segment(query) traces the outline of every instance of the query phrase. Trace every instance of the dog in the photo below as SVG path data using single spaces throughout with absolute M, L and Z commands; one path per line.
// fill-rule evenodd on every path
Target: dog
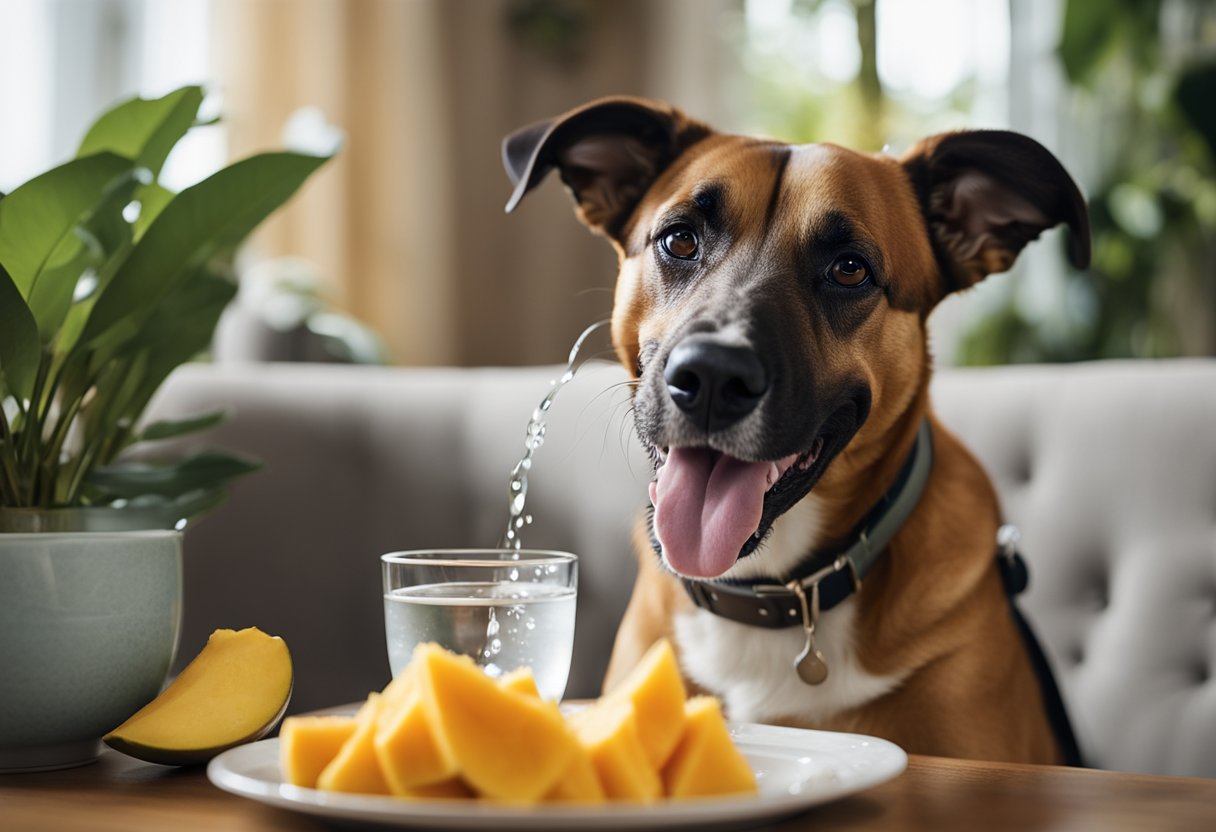
M 503 141 L 503 162 L 515 187 L 508 211 L 555 169 L 572 195 L 579 220 L 614 246 L 620 260 L 610 329 L 615 353 L 634 378 L 632 404 L 638 437 L 655 462 L 648 510 L 635 531 L 639 574 L 615 643 L 604 687 L 610 690 L 658 638 L 671 638 L 690 688 L 719 696 L 732 719 L 852 732 L 886 738 L 917 754 L 1056 764 L 1066 756 L 1008 596 L 995 541 L 1002 520 L 995 490 L 978 462 L 934 415 L 929 396 L 931 364 L 925 321 L 941 299 L 1011 267 L 1022 248 L 1047 228 L 1066 224 L 1072 264 L 1087 266 L 1090 242 L 1085 200 L 1059 161 L 1033 139 L 1008 131 L 960 131 L 925 138 L 899 157 L 720 133 L 668 105 L 634 97 L 603 98 L 513 133 Z

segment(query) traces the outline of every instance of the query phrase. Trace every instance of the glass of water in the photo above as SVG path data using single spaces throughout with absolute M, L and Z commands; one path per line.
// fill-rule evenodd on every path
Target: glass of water
M 548 699 L 560 700 L 566 686 L 572 656 L 577 588 L 577 556 L 555 551 L 500 549 L 465 549 L 461 550 L 421 550 L 390 553 L 382 556 L 386 639 L 391 670 L 395 677 L 408 663 L 417 644 L 429 641 L 472 658 L 492 676 L 499 676 L 522 666 L 531 666 L 540 694 Z

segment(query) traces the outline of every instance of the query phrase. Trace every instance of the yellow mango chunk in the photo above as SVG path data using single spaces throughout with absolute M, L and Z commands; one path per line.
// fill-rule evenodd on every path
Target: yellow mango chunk
M 355 717 L 356 729 L 331 762 L 322 770 L 317 779 L 317 789 L 343 792 L 388 795 L 391 790 L 382 773 L 374 748 L 374 740 L 380 703 L 380 694 L 372 693 Z
M 422 644 L 416 650 L 412 660 L 416 665 L 417 679 L 428 718 L 438 741 L 456 761 L 461 777 L 482 796 L 517 803 L 534 803 L 545 795 L 564 772 L 576 750 L 575 741 L 558 711 L 541 700 L 501 688 L 468 658 L 452 654 L 433 644 Z
M 521 667 L 501 677 L 497 683 L 504 689 L 536 698 L 541 698 L 532 669 L 528 667 Z
M 579 742 L 589 755 L 605 794 L 610 799 L 624 799 L 647 802 L 657 799 L 662 793 L 662 783 L 656 769 L 649 761 L 647 753 L 638 731 L 638 725 L 633 705 L 628 699 L 603 701 L 572 716 L 571 723 Z
M 757 790 L 756 779 L 746 759 L 734 746 L 717 700 L 711 697 L 699 696 L 689 700 L 685 707 L 685 731 L 662 774 L 665 792 L 669 797 L 682 798 L 734 794 L 754 794 Z
M 544 802 L 579 803 L 604 803 L 606 796 L 598 774 L 589 752 L 580 744 L 565 772 L 544 798 Z
M 419 787 L 435 784 L 452 779 L 457 773 L 456 761 L 451 755 L 449 746 L 438 741 L 428 719 L 420 691 L 414 685 L 404 700 L 395 707 L 382 705 L 373 743 L 374 751 L 384 777 L 394 795 L 408 796 Z
M 460 777 L 454 777 L 447 780 L 415 787 L 404 792 L 400 796 L 412 798 L 441 799 L 467 799 L 476 797 L 476 793 Z
M 151 762 L 180 765 L 204 762 L 227 748 L 261 738 L 272 730 L 285 713 L 293 685 L 292 661 L 284 641 L 252 627 L 238 631 L 223 629 L 214 631 L 203 649 L 162 693 L 102 739 L 120 752 Z
M 654 644 L 617 688 L 610 692 L 609 699 L 626 699 L 633 704 L 639 734 L 651 765 L 658 770 L 663 766 L 679 741 L 684 729 L 686 691 L 678 663 L 671 645 L 665 638 Z
M 286 718 L 280 730 L 280 760 L 284 780 L 292 785 L 315 788 L 319 774 L 335 758 L 342 747 L 356 730 L 356 720 L 350 716 L 307 716 Z
M 417 688 L 416 676 L 412 665 L 408 665 L 401 672 L 391 680 L 381 693 L 381 716 L 386 711 L 392 710 L 400 706 Z

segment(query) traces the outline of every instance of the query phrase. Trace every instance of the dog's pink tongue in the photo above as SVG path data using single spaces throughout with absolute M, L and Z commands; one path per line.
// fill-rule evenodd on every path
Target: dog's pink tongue
M 734 564 L 742 547 L 759 526 L 773 462 L 749 463 L 702 448 L 672 448 L 652 487 L 655 531 L 670 566 L 684 576 L 710 578 L 721 575 Z

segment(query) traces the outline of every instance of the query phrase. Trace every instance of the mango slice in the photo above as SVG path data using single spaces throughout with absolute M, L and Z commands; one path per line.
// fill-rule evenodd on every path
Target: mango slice
M 649 761 L 645 747 L 639 734 L 635 710 L 629 699 L 605 700 L 572 716 L 571 723 L 580 744 L 589 754 L 606 796 L 611 799 L 623 799 L 647 802 L 657 799 L 662 793 L 662 783 L 655 768 Z
M 757 790 L 756 779 L 747 761 L 734 745 L 716 699 L 700 695 L 689 700 L 685 707 L 686 720 L 684 734 L 662 773 L 663 784 L 667 795 L 674 798 L 684 798 L 745 793 L 754 794 Z
M 405 792 L 399 796 L 414 798 L 441 799 L 468 799 L 476 797 L 476 794 L 469 785 L 459 777 L 454 777 L 443 781 L 415 787 Z
M 350 716 L 306 716 L 286 718 L 280 730 L 280 761 L 284 780 L 292 785 L 315 788 L 319 774 L 335 758 L 342 747 L 356 730 L 356 719 Z
M 502 676 L 498 683 L 503 689 L 526 695 L 537 699 L 541 698 L 532 669 L 528 667 L 521 667 Z
M 655 645 L 618 689 L 566 719 L 557 702 L 541 699 L 530 669 L 516 670 L 495 681 L 468 659 L 431 644 L 419 645 L 409 666 L 379 694 L 372 694 L 355 717 L 293 718 L 285 721 L 281 740 L 283 777 L 293 784 L 346 792 L 389 795 L 407 799 L 489 799 L 514 804 L 556 803 L 596 805 L 611 799 L 651 803 L 665 796 L 677 799 L 757 792 L 756 780 L 746 759 L 733 744 L 718 701 L 709 696 L 684 700 L 685 690 L 672 647 L 664 641 Z
M 355 730 L 330 763 L 322 770 L 317 779 L 317 789 L 343 792 L 388 795 L 391 790 L 381 770 L 374 749 L 374 740 L 381 699 L 380 694 L 372 693 L 355 717 Z
M 544 701 L 500 687 L 468 658 L 452 654 L 433 644 L 418 646 L 413 657 L 426 714 L 438 740 L 456 761 L 462 778 L 481 795 L 508 802 L 526 804 L 536 802 L 550 790 L 565 771 L 576 750 L 575 741 L 559 712 Z
M 678 663 L 671 645 L 665 638 L 654 644 L 616 689 L 609 693 L 609 698 L 629 700 L 633 705 L 638 731 L 648 759 L 657 770 L 663 766 L 681 738 L 684 726 L 686 691 Z
M 391 680 L 381 693 L 382 700 L 381 705 L 382 712 L 399 707 L 417 688 L 416 674 L 411 663 Z
M 589 752 L 580 744 L 565 772 L 550 791 L 544 796 L 544 802 L 574 803 L 597 804 L 606 801 L 606 795 Z
M 374 751 L 382 773 L 393 794 L 408 796 L 415 792 L 418 788 L 451 780 L 457 773 L 457 765 L 448 745 L 439 741 L 429 722 L 420 691 L 415 686 L 406 698 L 396 708 L 382 707 L 373 743 Z
M 161 694 L 103 738 L 108 745 L 125 754 L 158 764 L 179 765 L 203 763 L 230 747 L 262 738 L 276 726 L 287 708 L 293 685 L 292 661 L 286 645 L 281 638 L 269 636 L 254 627 L 237 631 L 223 629 L 215 631 L 201 651 Z

